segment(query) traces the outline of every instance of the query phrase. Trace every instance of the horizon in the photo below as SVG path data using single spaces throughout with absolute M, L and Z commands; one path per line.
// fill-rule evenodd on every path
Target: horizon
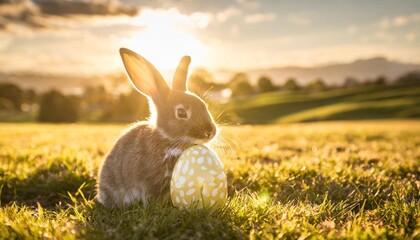
M 5 72 L 36 72 L 46 74 L 76 74 L 88 76 L 101 75 L 124 70 L 117 50 L 121 47 L 127 47 L 141 54 L 163 72 L 173 71 L 182 55 L 190 55 L 192 59 L 192 68 L 202 67 L 211 71 L 242 71 L 252 69 L 263 69 L 289 67 L 301 67 L 306 68 L 348 63 L 363 59 L 382 57 L 392 61 L 416 64 L 420 64 L 420 30 L 416 27 L 420 21 L 420 3 L 411 0 L 403 5 L 393 1 L 357 1 L 324 2 L 264 1 L 238 0 L 205 2 L 201 1 L 173 1 L 169 0 L 153 1 L 132 0 L 87 2 L 83 1 L 40 1 L 20 0 L 0 3 L 0 19 L 3 20 L 0 26 L 0 71 Z
M 311 66 L 297 65 L 271 66 L 260 68 L 234 69 L 225 69 L 221 68 L 217 69 L 207 69 L 204 67 L 199 66 L 197 69 L 204 69 L 209 71 L 209 73 L 239 73 L 257 71 L 271 70 L 293 68 L 308 69 L 312 69 L 328 67 L 339 65 L 347 65 L 362 61 L 369 61 L 378 59 L 382 59 L 386 61 L 400 64 L 413 65 L 420 65 L 420 63 L 412 62 L 405 62 L 387 58 L 383 56 L 374 56 L 370 58 L 365 58 L 355 59 L 350 61 L 344 62 L 330 62 Z M 50 72 L 43 72 L 27 70 L 19 71 L 2 71 L 0 68 L 0 74 L 9 75 L 29 75 L 38 76 L 61 77 L 73 77 L 88 78 L 104 76 L 112 75 L 121 73 L 125 73 L 125 69 L 123 68 L 121 69 L 117 69 L 113 72 L 103 72 L 99 74 L 88 75 L 84 74 L 79 75 L 75 74 L 60 73 Z M 174 72 L 176 69 L 166 69 L 165 72 Z M 189 76 L 194 70 L 196 69 L 190 69 Z

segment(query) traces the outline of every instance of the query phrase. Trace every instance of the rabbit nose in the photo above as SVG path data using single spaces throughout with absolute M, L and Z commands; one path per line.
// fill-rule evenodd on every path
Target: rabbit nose
M 213 137 L 215 132 L 215 128 L 211 126 L 207 128 L 206 128 L 204 132 L 203 131 L 203 135 L 205 136 L 205 138 L 209 139 Z
M 216 130 L 214 126 L 208 125 L 210 126 L 204 126 L 198 127 L 194 129 L 192 129 L 191 133 L 193 137 L 200 139 L 205 139 L 209 140 L 214 137 Z
M 205 137 L 206 138 L 210 138 L 211 134 L 211 132 L 207 131 L 203 133 Z

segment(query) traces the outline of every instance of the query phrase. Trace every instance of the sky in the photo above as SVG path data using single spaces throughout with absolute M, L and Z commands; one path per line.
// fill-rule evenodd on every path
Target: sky
M 0 0 L 0 72 L 29 72 L 55 74 L 84 75 L 100 75 L 122 70 L 122 65 L 118 51 L 119 47 L 127 47 L 142 55 L 163 72 L 173 70 L 183 55 L 190 55 L 192 59 L 192 67 L 203 67 L 210 70 L 228 69 L 237 71 L 249 69 L 267 68 L 287 66 L 313 66 L 346 62 L 380 56 L 403 62 L 420 63 L 420 0 L 391 0 L 274 0 L 270 1 L 242 0 L 157 0 L 153 1 L 133 0 L 91 1 L 61 0 Z

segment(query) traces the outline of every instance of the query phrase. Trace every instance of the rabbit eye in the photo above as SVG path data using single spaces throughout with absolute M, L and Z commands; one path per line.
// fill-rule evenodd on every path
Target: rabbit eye
M 189 116 L 187 116 L 187 111 L 183 108 L 178 108 L 176 111 L 177 118 L 181 119 L 185 119 Z

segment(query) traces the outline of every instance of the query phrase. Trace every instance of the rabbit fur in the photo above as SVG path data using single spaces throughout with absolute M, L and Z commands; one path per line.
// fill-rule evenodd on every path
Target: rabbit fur
M 125 68 L 133 86 L 141 93 L 147 96 L 152 110 L 151 120 L 136 123 L 124 131 L 106 157 L 100 170 L 99 176 L 97 200 L 106 207 L 120 207 L 141 201 L 145 206 L 151 201 L 169 201 L 169 185 L 175 163 L 182 152 L 187 148 L 195 144 L 203 144 L 209 142 L 217 133 L 217 127 L 203 100 L 194 94 L 187 91 L 187 74 L 190 61 L 190 56 L 184 56 L 177 67 L 172 84 L 172 88 L 168 86 L 161 75 L 154 66 L 141 56 L 126 48 L 121 48 L 120 52 Z

